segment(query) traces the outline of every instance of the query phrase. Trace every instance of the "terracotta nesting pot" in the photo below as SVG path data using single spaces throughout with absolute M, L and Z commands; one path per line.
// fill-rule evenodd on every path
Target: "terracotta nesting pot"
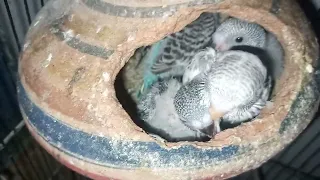
M 182 179 L 225 179 L 257 167 L 269 159 L 289 144 L 308 124 L 317 110 L 319 99 L 319 87 L 317 82 L 319 49 L 316 38 L 305 16 L 295 1 L 284 0 L 125 0 L 53 0 L 47 4 L 34 21 L 28 33 L 20 60 L 19 69 L 18 94 L 21 108 L 27 126 L 34 137 L 44 148 L 65 165 L 91 178 L 98 179 L 140 180 L 145 179 L 160 180 Z M 154 43 L 167 35 L 180 30 L 186 25 L 196 19 L 203 12 L 219 12 L 262 25 L 265 29 L 275 34 L 285 50 L 285 69 L 281 79 L 277 82 L 273 108 L 262 112 L 261 117 L 253 121 L 222 132 L 209 142 L 192 142 L 164 143 L 156 141 L 135 124 L 119 102 L 115 94 L 114 82 L 117 75 L 138 47 Z

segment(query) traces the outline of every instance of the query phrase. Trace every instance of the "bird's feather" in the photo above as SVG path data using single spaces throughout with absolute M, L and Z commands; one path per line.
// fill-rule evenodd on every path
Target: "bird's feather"
M 142 95 L 141 101 L 139 102 L 138 107 L 140 117 L 145 123 L 146 129 L 150 134 L 155 134 L 171 142 L 180 141 L 201 141 L 206 139 L 206 137 L 184 125 L 181 121 L 175 109 L 173 99 L 177 92 L 181 87 L 181 83 L 175 78 L 161 80 L 152 85 L 146 94 Z
M 145 69 L 144 77 L 144 81 L 141 89 L 140 94 L 144 93 L 146 89 L 150 88 L 150 86 L 160 78 L 166 78 L 176 76 L 182 76 L 184 72 L 185 68 L 189 63 L 191 59 L 197 51 L 211 44 L 211 37 L 215 30 L 219 22 L 219 15 L 216 13 L 202 13 L 199 18 L 190 24 L 185 27 L 180 31 L 169 35 L 159 42 L 153 44 L 150 50 L 141 62 L 146 64 Z
M 225 121 L 245 121 L 257 115 L 264 106 L 270 90 L 270 79 L 267 81 L 269 77 L 267 73 L 267 68 L 259 58 L 261 52 L 258 50 L 250 48 L 245 48 L 242 52 L 240 47 L 235 47 L 236 50 L 227 51 L 218 53 L 215 55 L 213 50 L 209 48 L 202 52 L 202 56 L 194 56 L 197 57 L 210 57 L 210 55 L 215 56 L 216 59 L 211 61 L 205 61 L 211 64 L 210 70 L 198 74 L 192 79 L 180 88 L 175 98 L 175 103 L 177 111 L 180 117 L 185 117 L 181 120 L 189 127 L 195 129 L 199 129 L 200 125 L 207 126 L 208 119 L 204 120 L 201 116 L 205 117 L 210 107 L 214 107 L 216 112 L 226 113 L 222 118 Z M 191 63 L 206 62 L 195 59 L 193 59 Z M 204 67 L 203 65 L 197 67 Z M 256 53 L 254 54 L 248 52 L 250 52 Z

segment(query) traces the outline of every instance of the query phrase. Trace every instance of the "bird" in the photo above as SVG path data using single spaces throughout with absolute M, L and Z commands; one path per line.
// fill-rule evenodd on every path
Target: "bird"
M 186 66 L 185 71 L 182 77 L 182 83 L 185 84 L 191 81 L 194 77 L 203 72 L 206 72 L 210 70 L 211 68 L 212 63 L 214 63 L 216 59 L 217 55 L 216 51 L 215 49 L 206 47 L 208 48 L 203 49 L 198 51 L 193 58 L 188 66 Z
M 179 89 L 174 98 L 174 104 L 178 115 L 181 121 L 187 126 L 195 131 L 199 131 L 206 134 L 201 128 L 213 125 L 213 132 L 212 137 L 221 131 L 220 122 L 224 121 L 232 123 L 243 122 L 251 119 L 257 116 L 265 105 L 270 93 L 272 87 L 271 82 L 272 78 L 270 73 L 268 72 L 270 59 L 266 56 L 263 50 L 250 46 L 234 46 L 230 50 L 219 52 L 210 47 L 198 52 L 188 67 L 183 76 L 187 76 L 191 78 L 185 78 L 183 86 Z M 205 64 L 209 64 L 210 69 Z
M 225 51 L 230 49 L 234 46 L 240 46 L 242 45 L 251 46 L 265 50 L 268 55 L 271 59 L 271 63 L 273 71 L 272 75 L 275 80 L 280 78 L 284 68 L 284 51 L 280 43 L 273 33 L 266 31 L 263 27 L 256 23 L 246 21 L 232 17 L 231 17 L 226 20 L 220 24 L 220 25 L 213 34 L 212 39 L 212 45 L 216 50 L 221 51 Z
M 266 105 L 271 104 L 270 100 L 274 85 L 274 80 L 272 76 L 273 73 L 274 75 L 274 70 L 272 66 L 272 58 L 271 58 L 269 53 L 260 48 L 255 47 L 251 46 L 243 45 L 241 46 L 234 46 L 229 50 L 237 51 L 241 51 L 253 54 L 254 55 L 258 58 L 266 69 L 266 77 L 264 84 L 264 89 L 259 99 L 248 109 L 247 110 L 243 109 L 236 109 L 227 114 L 222 117 L 222 122 L 226 122 L 232 124 L 236 124 L 244 122 L 252 119 L 258 116 L 260 112 Z
M 138 97 L 146 91 L 153 83 L 162 78 L 182 76 L 184 72 L 185 68 L 189 63 L 192 58 L 197 51 L 206 47 L 212 44 L 212 38 L 211 38 L 219 23 L 219 17 L 220 17 L 218 13 L 213 13 L 205 12 L 200 15 L 199 18 L 194 21 L 185 27 L 180 31 L 167 36 L 163 39 L 153 44 L 149 49 L 147 53 L 139 62 L 144 65 L 143 83 L 138 93 Z
M 137 104 L 138 113 L 140 118 L 144 123 L 144 128 L 150 135 L 156 139 L 163 141 L 173 142 L 184 141 L 205 141 L 211 139 L 204 134 L 197 131 L 192 130 L 181 121 L 175 109 L 174 101 L 174 97 L 182 85 L 181 80 L 172 77 L 170 78 L 165 78 L 155 82 L 147 92 L 141 96 L 141 100 Z M 211 130 L 214 128 L 211 126 L 206 129 Z

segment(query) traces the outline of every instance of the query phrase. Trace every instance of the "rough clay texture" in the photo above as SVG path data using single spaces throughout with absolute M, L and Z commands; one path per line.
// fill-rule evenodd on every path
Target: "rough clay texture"
M 168 169 L 153 169 L 143 168 L 131 170 L 107 168 L 75 158 L 62 152 L 48 144 L 35 133 L 33 127 L 28 126 L 35 137 L 47 150 L 65 164 L 74 168 L 83 173 L 90 172 L 89 176 L 99 179 L 106 177 L 122 179 L 200 179 L 208 177 L 208 179 L 224 179 L 258 166 L 270 158 L 282 149 L 298 135 L 307 125 L 312 118 L 302 117 L 285 132 L 279 133 L 281 123 L 287 115 L 296 96 L 311 79 L 318 53 L 318 44 L 303 14 L 294 1 L 283 0 L 279 1 L 277 14 L 269 13 L 272 5 L 272 0 L 246 0 L 194 1 L 193 6 L 182 6 L 170 9 L 173 4 L 185 3 L 188 0 L 168 0 L 164 1 L 144 0 L 117 1 L 117 5 L 137 7 L 150 7 L 159 6 L 171 10 L 154 18 L 124 17 L 123 13 L 118 16 L 105 14 L 90 8 L 84 4 L 91 0 L 70 0 L 66 1 L 56 0 L 39 14 L 29 31 L 21 58 L 19 70 L 21 81 L 33 101 L 45 111 L 66 124 L 86 132 L 118 140 L 156 142 L 133 123 L 128 115 L 117 101 L 113 84 L 118 73 L 138 47 L 158 41 L 166 35 L 179 30 L 199 16 L 201 12 L 208 11 L 225 13 L 246 20 L 259 23 L 277 36 L 285 50 L 285 72 L 277 85 L 273 108 L 262 113 L 260 119 L 220 133 L 211 142 L 201 143 L 188 142 L 161 144 L 164 148 L 172 148 L 189 144 L 204 148 L 218 148 L 232 144 L 246 146 L 246 150 L 227 162 L 212 166 L 205 166 L 201 169 L 193 170 L 172 168 Z M 99 52 L 87 53 L 87 49 L 81 47 L 79 40 L 83 43 L 98 47 L 102 47 Z M 104 2 L 114 3 L 115 1 L 104 0 Z

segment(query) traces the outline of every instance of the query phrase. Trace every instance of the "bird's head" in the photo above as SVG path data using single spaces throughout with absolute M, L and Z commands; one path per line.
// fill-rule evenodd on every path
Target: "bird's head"
M 266 33 L 264 29 L 259 25 L 255 23 L 251 23 L 234 18 L 229 18 L 219 26 L 213 35 L 212 40 L 213 40 L 213 44 L 216 50 L 220 51 L 224 51 L 228 50 L 232 47 L 235 46 L 244 45 L 262 48 L 265 46 L 266 40 Z
M 188 126 L 204 135 L 209 137 L 212 138 L 218 133 L 221 131 L 220 126 L 220 122 L 222 118 L 226 113 L 224 112 L 218 111 L 213 108 L 213 106 L 211 106 L 208 112 L 203 115 L 201 120 L 197 120 L 187 121 L 191 123 Z
M 216 129 L 214 124 L 211 119 L 210 113 L 205 113 L 200 121 L 194 120 L 196 121 L 189 121 L 193 123 L 189 125 L 193 127 L 193 128 L 202 134 L 208 137 L 213 138 L 214 136 L 217 132 L 214 130 Z

